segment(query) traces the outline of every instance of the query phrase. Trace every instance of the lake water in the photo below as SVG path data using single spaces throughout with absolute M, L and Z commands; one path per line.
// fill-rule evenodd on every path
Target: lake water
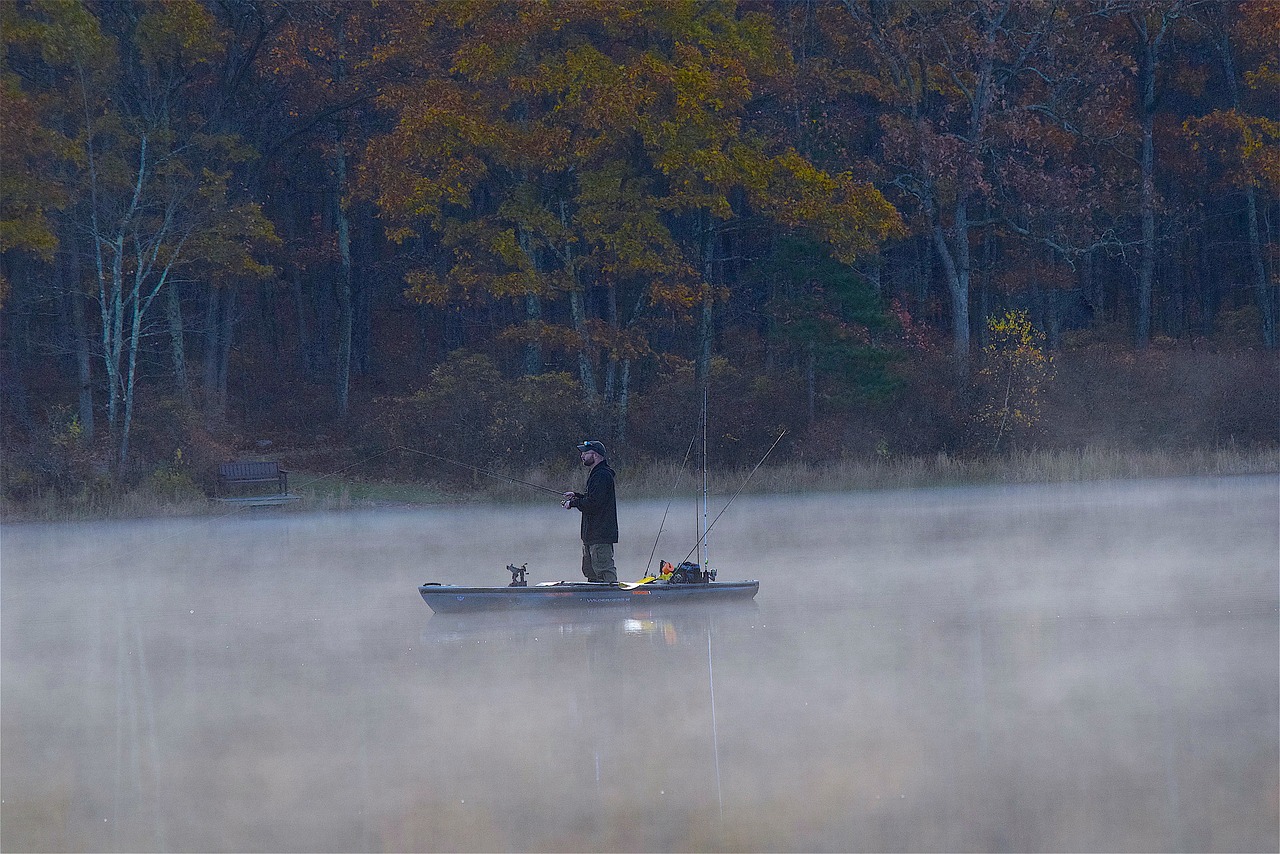
M 483 618 L 433 616 L 416 592 L 417 583 L 507 584 L 506 563 L 528 563 L 532 582 L 578 577 L 577 515 L 557 506 L 465 506 L 318 514 L 245 511 L 218 519 L 5 526 L 0 533 L 0 845 L 4 850 L 179 851 L 758 850 L 803 851 L 1277 851 L 1280 841 L 1280 484 L 1273 476 L 739 498 L 710 531 L 711 562 L 723 580 L 759 578 L 754 604 Z M 667 503 L 623 503 L 620 577 L 640 577 L 663 524 L 657 557 L 679 563 L 697 542 L 694 501 Z

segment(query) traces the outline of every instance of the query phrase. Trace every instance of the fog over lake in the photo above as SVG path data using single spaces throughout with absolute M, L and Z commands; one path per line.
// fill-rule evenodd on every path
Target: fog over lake
M 4 850 L 179 851 L 759 850 L 772 851 L 1277 851 L 1280 834 L 1280 481 L 1272 476 L 738 498 L 710 532 L 711 561 L 722 580 L 760 579 L 754 603 L 476 617 L 433 615 L 415 590 L 421 582 L 506 585 L 506 563 L 528 563 L 531 582 L 579 578 L 578 517 L 553 501 L 523 506 L 470 505 L 316 514 L 254 509 L 219 518 L 2 527 L 0 531 L 0 845 Z M 667 503 L 621 502 L 620 578 L 641 577 Z M 678 562 L 695 546 L 697 518 L 692 497 L 673 504 L 656 557 Z

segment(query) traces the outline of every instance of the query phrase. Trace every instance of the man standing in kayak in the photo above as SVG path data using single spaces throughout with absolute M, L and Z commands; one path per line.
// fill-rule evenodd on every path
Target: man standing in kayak
M 562 506 L 566 509 L 577 508 L 582 512 L 581 535 L 583 546 L 582 570 L 587 581 L 612 584 L 618 582 L 614 558 L 614 546 L 619 540 L 615 487 L 615 474 L 607 462 L 604 445 L 597 441 L 586 441 L 577 445 L 583 465 L 590 468 L 586 486 L 586 493 L 564 492 Z

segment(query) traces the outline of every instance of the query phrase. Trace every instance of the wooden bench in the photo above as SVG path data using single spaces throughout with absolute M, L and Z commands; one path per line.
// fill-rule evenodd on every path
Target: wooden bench
M 218 464 L 216 494 L 224 500 L 271 502 L 287 500 L 293 497 L 288 495 L 288 471 L 282 469 L 278 461 L 229 461 Z M 225 493 L 230 489 L 271 483 L 275 488 L 275 492 L 270 494 L 240 495 L 227 499 Z

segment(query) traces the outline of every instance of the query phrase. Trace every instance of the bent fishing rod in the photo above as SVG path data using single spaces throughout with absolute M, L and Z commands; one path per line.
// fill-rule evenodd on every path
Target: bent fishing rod
M 494 478 L 530 487 L 545 492 L 553 494 L 559 498 L 563 497 L 564 492 L 504 475 L 470 464 L 451 459 L 432 453 L 411 448 L 401 445 L 399 449 L 435 459 L 456 466 L 469 469 L 478 473 Z
M 684 560 L 686 562 L 700 547 L 714 525 L 743 490 L 760 467 L 783 437 L 787 431 L 783 430 L 730 499 L 703 532 Z

